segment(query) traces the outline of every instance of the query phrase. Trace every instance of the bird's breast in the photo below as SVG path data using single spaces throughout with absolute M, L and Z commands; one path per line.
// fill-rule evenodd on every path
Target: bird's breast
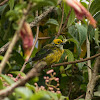
M 43 57 L 43 61 L 44 61 L 48 64 L 46 65 L 51 65 L 53 63 L 59 62 L 60 59 L 64 51 L 65 50 L 60 50 L 56 49 L 54 50 L 53 51 L 53 52 L 49 54 L 44 58 Z

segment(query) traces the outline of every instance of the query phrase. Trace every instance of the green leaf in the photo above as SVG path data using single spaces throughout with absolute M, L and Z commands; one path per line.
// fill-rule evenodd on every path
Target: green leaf
M 65 49 L 65 51 L 68 57 L 68 62 L 73 61 L 74 61 L 74 57 L 72 52 L 68 49 Z M 72 65 L 72 64 L 68 65 L 67 66 L 65 69 L 65 70 L 69 69 Z
M 98 29 L 98 27 L 95 31 L 95 41 L 98 46 L 99 46 L 99 41 L 100 43 L 99 38 L 99 33 L 100 33 Z
M 77 47 L 77 50 L 78 56 L 81 52 L 81 47 L 79 43 L 76 38 L 71 38 L 67 40 L 69 41 L 67 42 L 71 42 L 75 43 L 76 47 Z
M 22 66 L 24 62 L 24 59 L 19 52 L 15 51 L 13 51 L 13 54 L 10 59 L 14 60 L 19 66 Z
M 46 92 L 51 96 L 49 97 L 51 97 L 56 100 L 58 100 L 57 94 L 49 91 Z
M 79 39 L 80 45 L 82 45 L 86 39 L 87 35 L 87 31 L 86 27 L 85 27 L 82 25 L 76 24 L 76 27 L 78 31 L 79 35 Z
M 88 4 L 86 2 L 82 1 L 81 0 L 81 4 L 87 9 L 88 8 Z
M 37 92 L 31 96 L 30 100 L 33 100 L 34 97 L 34 100 L 50 100 L 50 95 L 49 97 L 48 91 L 44 91 L 42 90 Z
M 85 62 L 80 62 L 82 63 L 77 63 L 79 70 L 82 70 L 82 67 L 85 66 L 83 65 L 87 63 Z
M 92 15 L 95 15 L 99 10 L 100 12 L 100 0 L 94 0 L 91 5 L 89 10 Z
M 4 57 L 0 55 L 0 60 L 4 59 L 2 58 Z
M 47 24 L 52 24 L 58 26 L 60 24 L 56 21 L 58 20 L 53 19 L 49 19 L 46 23 Z
M 100 97 L 100 91 L 96 91 L 95 93 L 94 91 L 94 96 L 96 96 Z
M 10 85 L 14 83 L 14 82 L 11 78 L 6 75 L 1 74 L 0 76 L 9 84 L 10 84 Z
M 86 100 L 82 98 L 79 98 L 81 99 L 77 99 L 80 100 Z
M 1 78 L 0 81 L 0 90 L 3 89 L 3 84 Z
M 61 63 L 65 60 L 66 54 L 65 50 L 61 57 L 59 61 L 59 63 Z
M 7 6 L 7 4 L 6 4 L 2 6 L 0 6 L 0 16 L 4 10 Z
M 89 40 L 92 40 L 95 34 L 95 30 L 90 24 L 88 27 L 88 32 L 87 32 L 89 35 Z
M 57 0 L 47 0 L 49 1 L 45 0 L 34 0 L 32 1 L 38 4 L 36 5 L 43 5 L 41 6 L 45 5 L 44 6 L 48 5 L 52 6 L 56 6 L 57 2 Z
M 100 23 L 100 11 L 97 13 L 96 13 L 94 17 L 96 21 Z
M 68 28 L 68 32 L 72 39 L 73 38 L 77 40 L 78 40 L 78 31 L 76 29 L 75 25 L 73 25 Z
M 22 97 L 23 100 L 28 100 L 32 95 L 33 94 L 31 90 L 26 87 L 19 87 L 15 89 L 15 91 L 16 95 Z
M 86 84 L 81 84 L 80 87 L 82 90 L 86 91 L 87 87 L 86 88 Z
M 16 11 L 11 10 L 7 12 L 6 15 L 8 18 L 9 16 L 9 20 L 11 21 L 15 20 L 13 21 L 18 20 L 19 16 L 19 13 Z
M 74 43 L 79 47 L 80 44 L 79 43 L 76 39 L 72 38 L 70 38 L 70 40 L 69 38 L 67 42 L 73 42 Z
M 36 90 L 35 86 L 31 85 L 28 83 L 26 83 L 25 86 L 31 90 L 35 92 L 35 88 Z
M 9 0 L 8 5 L 9 3 L 10 9 L 11 10 L 12 10 L 14 6 L 14 0 Z
M 31 57 L 34 57 L 38 50 L 36 47 L 35 47 L 31 55 Z
M 20 71 L 11 71 L 10 73 L 17 75 L 19 75 L 19 74 L 24 77 L 25 75 L 26 77 L 25 73 L 24 73 Z
M 75 19 L 75 14 L 73 9 L 72 8 L 70 15 L 68 19 L 67 26 L 67 27 L 71 26 Z M 69 6 L 65 3 L 64 4 L 64 10 L 66 15 L 66 19 L 70 11 L 71 7 Z

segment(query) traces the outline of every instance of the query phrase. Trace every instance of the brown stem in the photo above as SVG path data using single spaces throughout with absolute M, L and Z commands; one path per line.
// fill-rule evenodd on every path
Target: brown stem
M 91 34 L 87 33 L 86 45 L 87 47 L 87 57 L 90 57 L 90 42 L 88 36 Z M 89 82 L 91 80 L 92 74 L 91 70 L 88 68 L 88 76 Z M 91 68 L 91 61 L 87 61 L 87 65 Z M 88 12 L 91 4 L 91 0 L 89 0 L 88 10 Z M 89 22 L 87 24 L 89 27 Z
M 38 22 L 39 22 L 44 18 L 51 12 L 52 12 L 55 7 L 53 6 L 51 7 L 40 15 L 41 16 L 36 17 L 33 22 L 30 23 L 31 28 L 32 27 L 36 26 Z M 60 4 L 62 0 L 58 0 L 58 6 Z
M 87 58 L 80 60 L 73 61 L 69 62 L 65 62 L 56 64 L 53 64 L 52 67 L 55 67 L 63 65 L 66 65 L 78 63 L 87 61 L 97 57 L 100 56 L 100 53 L 96 54 L 95 55 L 88 58 Z M 51 66 L 46 67 L 48 66 L 44 67 L 43 69 L 48 68 L 50 68 Z
M 4 53 L 4 51 L 5 53 L 8 48 L 10 43 L 11 42 L 7 42 L 5 45 L 0 48 L 0 54 Z
M 22 28 L 24 22 L 31 7 L 32 6 L 31 3 L 29 3 L 27 8 L 26 13 L 25 12 L 21 20 L 17 31 L 16 31 L 14 36 L 11 42 L 5 55 L 0 65 L 0 74 L 1 74 L 6 64 L 6 63 L 8 60 L 13 49 L 13 48 L 18 40 L 19 39 L 19 35 L 20 31 Z
M 29 59 L 33 51 L 38 40 L 39 28 L 39 23 L 37 26 L 36 38 L 34 43 L 30 52 Z M 23 72 L 25 68 L 27 61 L 25 61 L 23 65 L 21 70 L 19 71 Z M 38 16 L 38 12 L 37 15 L 35 16 Z
M 68 20 L 72 10 L 72 7 L 69 12 L 65 22 L 61 30 L 61 33 L 63 31 L 66 26 L 68 22 Z
M 39 74 L 41 71 L 42 67 L 46 65 L 46 63 L 44 62 L 40 62 L 35 65 L 33 67 L 24 78 L 11 85 L 11 86 L 5 89 L 1 90 L 0 91 L 0 97 L 4 97 L 7 96 L 13 92 L 16 87 L 25 85 L 25 83 L 29 81 L 31 79 L 37 76 L 39 76 Z
M 52 12 L 55 7 L 50 7 L 49 9 L 44 12 L 39 16 L 34 19 L 34 21 L 30 23 L 31 28 L 32 27 L 36 26 L 38 22 L 39 22 L 44 18 L 51 12 Z M 61 2 L 61 0 L 59 0 L 58 2 L 58 6 Z M 0 55 L 1 53 L 1 47 L 0 49 Z M 2 53 L 5 51 L 7 50 L 3 50 Z M 41 39 L 42 39 L 42 37 L 38 38 Z M 49 37 L 48 36 L 48 38 L 49 38 Z M 44 39 L 44 38 L 43 37 L 43 39 Z M 47 38 L 46 37 L 46 39 L 47 39 Z M 7 45 L 7 47 L 8 47 L 8 46 Z
M 62 24 L 63 24 L 64 12 L 64 3 L 61 8 L 62 10 L 62 14 L 61 23 L 56 37 L 55 38 L 55 39 L 58 38 L 58 37 L 61 33 Z
M 38 40 L 49 39 L 52 37 L 38 37 Z
M 85 100 L 91 100 L 93 96 L 93 91 L 95 87 L 96 83 L 96 82 L 99 78 L 98 77 L 98 70 L 100 66 L 100 58 L 99 56 L 96 60 L 93 71 L 92 77 L 87 86 L 87 88 Z
M 7 1 L 8 3 L 8 0 L 4 0 L 4 1 L 0 3 L 0 6 L 3 6 Z

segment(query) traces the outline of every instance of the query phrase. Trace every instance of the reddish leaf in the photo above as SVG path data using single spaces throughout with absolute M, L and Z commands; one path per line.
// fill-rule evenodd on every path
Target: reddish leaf
M 84 16 L 86 16 L 90 22 L 90 24 L 94 27 L 96 27 L 96 23 L 97 23 L 95 20 L 86 8 L 79 2 L 75 0 L 65 0 L 66 3 L 74 9 L 76 16 L 78 19 L 82 20 Z
M 20 35 L 23 43 L 23 47 L 25 52 L 26 60 L 28 60 L 28 55 L 30 55 L 30 51 L 32 47 L 33 43 L 33 38 L 32 31 L 29 24 L 26 22 L 24 22 L 23 26 L 20 32 Z

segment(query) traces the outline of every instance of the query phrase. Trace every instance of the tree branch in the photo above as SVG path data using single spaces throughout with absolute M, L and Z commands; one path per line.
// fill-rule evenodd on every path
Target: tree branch
M 58 37 L 61 33 L 62 24 L 63 24 L 64 12 L 64 5 L 63 3 L 61 7 L 62 11 L 62 16 L 61 21 L 57 35 L 55 38 L 55 39 L 58 38 Z
M 5 52 L 6 52 L 7 48 L 8 49 L 10 42 L 7 42 L 5 45 L 0 48 L 0 55 Z
M 68 22 L 68 20 L 72 10 L 72 7 L 69 12 L 65 22 L 61 30 L 61 33 L 63 31 L 66 26 Z
M 42 67 L 43 67 L 47 64 L 44 62 L 40 62 L 35 65 L 34 66 L 23 79 L 20 80 L 13 84 L 9 87 L 3 90 L 0 90 L 0 97 L 4 97 L 7 96 L 13 92 L 15 88 L 21 86 L 25 85 L 25 83 L 29 81 L 31 79 L 37 76 L 38 76 L 41 71 Z
M 52 37 L 38 37 L 38 40 L 49 39 Z
M 87 37 L 91 34 L 87 33 L 86 45 L 87 47 L 87 57 L 90 57 L 90 44 L 89 37 Z M 90 68 L 88 68 L 88 76 L 90 82 L 92 74 L 92 73 L 90 69 L 91 68 L 91 61 L 87 61 L 87 64 Z M 88 10 L 88 12 L 91 4 L 91 0 L 89 0 Z M 89 22 L 87 24 L 89 27 Z
M 51 7 L 40 15 L 41 16 L 36 17 L 33 22 L 30 23 L 31 28 L 32 27 L 37 26 L 38 21 L 39 22 L 44 18 L 51 12 L 52 12 L 55 7 L 53 6 Z M 60 4 L 62 0 L 59 0 L 58 2 L 58 6 Z
M 91 100 L 93 96 L 93 91 L 95 87 L 96 83 L 96 82 L 100 77 L 98 74 L 98 70 L 100 66 L 100 58 L 99 56 L 96 60 L 93 70 L 92 77 L 87 86 L 87 88 L 85 100 Z
M 37 26 L 36 38 L 34 43 L 30 52 L 30 54 L 28 58 L 29 59 L 33 51 L 38 40 L 39 28 L 39 23 Z M 23 72 L 25 68 L 27 61 L 25 61 L 23 65 L 21 70 L 19 71 Z M 38 10 L 36 15 L 37 17 L 38 15 Z
M 0 3 L 0 6 L 3 6 L 7 1 L 8 3 L 8 0 L 4 0 L 4 1 Z
M 8 61 L 9 58 L 13 48 L 17 41 L 18 41 L 19 37 L 20 30 L 21 30 L 24 22 L 27 16 L 30 9 L 32 5 L 33 4 L 29 3 L 27 9 L 22 18 L 19 24 L 18 30 L 16 31 L 14 36 L 12 40 L 6 53 L 0 65 L 0 74 L 1 74 L 5 66 L 7 61 Z
M 95 55 L 88 58 L 87 58 L 80 60 L 73 61 L 69 62 L 65 62 L 56 64 L 53 64 L 52 67 L 58 67 L 56 66 L 66 65 L 78 63 L 87 61 L 97 57 L 100 56 L 100 53 L 96 54 Z M 47 67 L 47 66 L 44 68 L 42 69 L 49 68 L 50 66 Z
M 41 16 L 36 17 L 33 22 L 30 23 L 31 28 L 32 27 L 37 26 L 38 21 L 39 22 L 44 18 L 51 12 L 52 12 L 55 7 L 51 6 L 53 7 L 51 7 L 40 15 Z M 61 0 L 59 0 L 58 2 L 58 6 L 61 2 Z M 38 38 L 41 39 L 43 37 Z M 1 52 L 1 47 L 0 50 Z M 6 51 L 5 49 L 4 51 Z M 46 37 L 46 39 L 47 39 L 47 38 Z M 8 46 L 7 45 L 7 47 L 8 47 Z M 3 54 L 3 51 L 2 52 Z M 0 54 L 1 54 L 1 53 L 0 52 Z

